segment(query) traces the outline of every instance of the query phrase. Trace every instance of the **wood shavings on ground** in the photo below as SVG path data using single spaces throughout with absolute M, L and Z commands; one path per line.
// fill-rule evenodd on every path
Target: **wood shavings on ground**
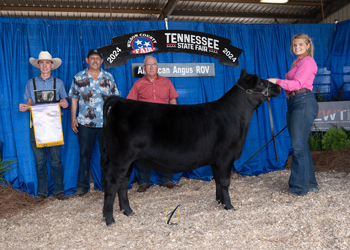
M 108 228 L 102 217 L 103 193 L 99 191 L 91 191 L 83 197 L 71 197 L 67 200 L 61 201 L 52 198 L 47 202 L 32 209 L 23 210 L 10 217 L 0 219 L 0 249 L 163 249 L 314 249 L 350 249 L 350 175 L 345 172 L 317 172 L 316 176 L 319 183 L 319 192 L 310 193 L 302 197 L 290 197 L 286 192 L 290 170 L 283 170 L 260 175 L 256 177 L 242 177 L 236 174 L 231 177 L 230 195 L 235 211 L 227 211 L 215 202 L 215 181 L 207 182 L 184 178 L 180 179 L 180 187 L 171 189 L 154 185 L 144 193 L 137 193 L 137 183 L 129 191 L 130 205 L 136 215 L 129 217 L 120 212 L 117 198 L 114 207 L 114 217 L 117 222 Z M 166 208 L 174 208 L 179 204 L 179 222 L 170 225 L 166 223 Z

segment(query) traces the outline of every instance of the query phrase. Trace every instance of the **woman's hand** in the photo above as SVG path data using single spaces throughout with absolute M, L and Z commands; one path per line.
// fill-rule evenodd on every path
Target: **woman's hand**
M 266 79 L 269 81 L 275 84 L 276 84 L 277 80 L 277 78 L 268 78 L 270 79 Z

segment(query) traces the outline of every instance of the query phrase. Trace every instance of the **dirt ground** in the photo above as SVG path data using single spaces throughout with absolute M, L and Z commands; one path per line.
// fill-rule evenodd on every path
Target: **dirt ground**
M 0 185 L 0 201 L 1 199 L 0 208 L 0 219 L 8 218 L 16 214 L 20 211 L 26 210 L 31 211 L 38 206 L 42 206 L 47 203 L 51 202 L 55 200 L 52 196 L 47 199 L 43 202 L 39 204 L 34 204 L 32 201 L 35 199 L 27 193 L 22 193 L 15 190 L 6 186 Z M 311 152 L 313 160 L 314 166 L 316 172 L 322 172 L 333 171 L 337 172 L 350 173 L 350 148 L 336 151 L 317 151 Z M 286 170 L 289 170 L 291 167 L 291 156 L 290 156 L 286 165 Z
M 300 250 L 317 249 L 349 249 L 350 243 L 350 199 L 350 164 L 349 149 L 332 152 L 313 152 L 317 180 L 319 185 L 319 192 L 310 192 L 304 196 L 292 196 L 287 193 L 290 170 L 290 161 L 285 170 L 271 172 L 257 176 L 249 176 L 243 177 L 238 174 L 232 174 L 229 190 L 231 200 L 235 210 L 227 211 L 215 201 L 215 182 L 181 178 L 177 188 L 171 189 L 154 185 L 144 193 L 138 193 L 136 182 L 128 192 L 130 204 L 135 214 L 129 217 L 125 216 L 118 206 L 118 200 L 114 205 L 114 218 L 116 223 L 108 228 L 102 216 L 102 211 L 104 196 L 102 191 L 92 190 L 82 197 L 71 196 L 68 200 L 62 201 L 50 197 L 40 204 L 33 205 L 33 197 L 0 185 L 0 249 L 24 249 L 28 250 L 47 249 L 80 249 L 137 249 L 142 250 L 185 249 L 205 250 L 218 249 L 238 249 L 242 250 L 261 249 L 296 249 Z M 174 223 L 167 224 L 167 213 L 179 205 Z

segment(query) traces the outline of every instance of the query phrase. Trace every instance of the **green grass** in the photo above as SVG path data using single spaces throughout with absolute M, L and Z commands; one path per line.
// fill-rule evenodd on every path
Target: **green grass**
M 17 166 L 18 165 L 12 166 L 17 163 L 17 160 L 6 160 L 8 161 L 1 160 L 0 163 L 0 183 L 5 182 L 9 185 L 8 181 L 4 178 L 5 176 L 6 175 L 10 173 L 13 169 L 17 167 Z

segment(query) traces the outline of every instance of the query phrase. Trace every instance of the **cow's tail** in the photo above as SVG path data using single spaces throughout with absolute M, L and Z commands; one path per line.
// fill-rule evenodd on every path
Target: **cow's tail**
M 108 117 L 108 113 L 113 103 L 113 96 L 112 96 L 108 98 L 107 98 L 103 106 L 103 147 L 100 160 L 101 170 L 106 173 L 108 164 L 109 164 L 109 159 L 107 143 L 108 133 L 107 127 Z

